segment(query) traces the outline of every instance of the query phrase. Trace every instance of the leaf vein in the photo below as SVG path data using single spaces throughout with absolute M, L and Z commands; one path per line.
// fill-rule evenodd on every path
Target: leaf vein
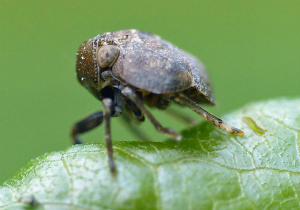
M 70 195 L 71 199 L 72 204 L 74 201 L 74 181 L 72 175 L 72 173 L 71 173 L 69 168 L 65 160 L 64 154 L 62 154 L 62 156 L 61 160 L 66 171 L 68 175 L 70 184 L 69 186 L 71 197 Z

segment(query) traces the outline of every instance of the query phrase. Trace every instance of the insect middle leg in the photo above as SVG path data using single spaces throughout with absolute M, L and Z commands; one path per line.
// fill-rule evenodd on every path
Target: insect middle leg
M 138 138 L 139 140 L 144 141 L 151 141 L 151 140 L 146 134 L 146 133 L 141 130 L 138 126 L 139 125 L 134 124 L 132 121 L 131 117 L 126 113 L 122 113 L 122 118 L 124 121 L 124 125 L 128 127 Z
M 98 126 L 103 122 L 103 118 L 104 116 L 102 111 L 91 114 L 82 120 L 76 123 L 71 129 L 71 133 L 72 139 L 74 144 L 82 144 L 82 142 L 78 136 L 80 134 L 88 131 Z
M 207 111 L 191 100 L 185 96 L 181 94 L 177 94 L 173 99 L 173 101 L 177 103 L 188 107 L 198 114 L 202 116 L 213 124 L 219 128 L 223 129 L 230 133 L 238 134 L 238 135 L 242 136 L 244 135 L 243 131 L 240 130 L 225 122 L 221 119 L 215 116 Z
M 146 141 L 151 141 L 151 139 L 147 136 L 145 132 L 143 132 L 139 127 L 138 129 L 138 124 L 145 121 L 145 119 L 144 115 L 132 101 L 128 99 L 126 99 L 126 102 L 127 110 L 122 113 L 122 118 L 125 122 L 124 125 L 128 127 L 138 138 L 139 140 Z
M 149 118 L 152 124 L 153 124 L 157 131 L 170 136 L 174 138 L 175 140 L 180 141 L 182 137 L 182 136 L 178 134 L 172 129 L 163 127 L 154 117 L 151 113 L 147 110 L 142 101 L 137 95 L 131 88 L 127 86 L 128 87 L 123 88 L 121 92 L 124 96 L 131 100 L 144 114 Z

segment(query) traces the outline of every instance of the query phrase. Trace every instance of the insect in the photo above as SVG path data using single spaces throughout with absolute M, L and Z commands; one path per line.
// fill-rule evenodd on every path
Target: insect
M 199 106 L 198 104 L 202 103 L 215 104 L 210 82 L 204 67 L 198 59 L 186 52 L 180 49 L 156 35 L 142 31 L 134 30 L 120 30 L 122 31 L 110 32 L 99 35 L 82 43 L 77 53 L 76 72 L 78 81 L 93 95 L 103 103 L 104 110 L 92 114 L 74 125 L 71 130 L 72 139 L 75 144 L 80 144 L 81 141 L 78 135 L 94 128 L 99 125 L 104 121 L 105 125 L 105 138 L 108 156 L 110 171 L 115 175 L 115 166 L 113 158 L 113 152 L 110 125 L 110 119 L 122 114 L 137 122 L 143 122 L 145 119 L 144 114 L 151 122 L 157 131 L 170 136 L 179 141 L 182 137 L 172 129 L 163 127 L 149 111 L 144 104 L 161 109 L 165 109 L 173 102 L 188 107 L 198 114 L 202 116 L 216 126 L 234 134 L 243 135 L 243 132 L 220 119 Z

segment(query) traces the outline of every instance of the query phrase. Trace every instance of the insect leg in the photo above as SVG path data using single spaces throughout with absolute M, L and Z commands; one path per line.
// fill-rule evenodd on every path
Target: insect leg
M 133 133 L 137 136 L 139 140 L 146 141 L 151 141 L 149 137 L 140 129 L 133 123 L 131 118 L 126 112 L 122 114 L 122 118 L 125 122 L 125 124 L 128 128 L 132 130 Z
M 126 102 L 128 109 L 132 111 L 134 115 L 136 120 L 139 122 L 144 122 L 145 119 L 144 115 L 141 111 L 131 100 L 127 99 Z M 139 97 L 138 94 L 137 97 Z
M 81 144 L 82 142 L 78 136 L 80 134 L 88 131 L 100 125 L 103 121 L 103 112 L 101 111 L 99 112 L 97 112 L 90 115 L 78 122 L 71 128 L 71 134 L 73 141 L 74 144 Z
M 185 123 L 189 124 L 190 125 L 194 125 L 198 122 L 192 118 L 191 118 L 187 116 L 181 112 L 178 111 L 180 110 L 175 109 L 171 106 L 166 109 L 166 113 L 172 117 L 180 120 Z
M 170 136 L 177 140 L 178 141 L 180 141 L 182 137 L 180 136 L 182 135 L 175 134 L 177 133 L 173 130 L 169 128 L 164 128 L 154 117 L 146 108 L 143 103 L 141 99 L 137 97 L 136 93 L 129 87 L 124 87 L 121 92 L 124 96 L 128 98 L 144 113 L 150 120 L 152 124 L 153 124 L 157 131 Z
M 244 135 L 243 131 L 240 130 L 225 122 L 221 119 L 217 117 L 210 113 L 188 98 L 181 94 L 177 94 L 173 99 L 173 101 L 177 103 L 188 107 L 198 114 L 202 116 L 207 120 L 219 128 L 223 129 L 229 132 L 230 133 L 239 134 L 237 135 L 243 136 Z
M 109 166 L 110 170 L 113 175 L 115 175 L 115 166 L 113 158 L 113 150 L 111 137 L 110 122 L 112 105 L 112 100 L 109 98 L 107 98 L 102 100 L 103 105 L 104 109 L 105 130 L 105 138 L 107 150 Z

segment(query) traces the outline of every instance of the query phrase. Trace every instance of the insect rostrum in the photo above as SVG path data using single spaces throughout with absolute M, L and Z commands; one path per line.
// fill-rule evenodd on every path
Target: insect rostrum
M 81 143 L 78 135 L 92 129 L 105 121 L 105 137 L 109 160 L 109 166 L 112 173 L 115 174 L 115 165 L 113 159 L 113 152 L 110 128 L 110 118 L 121 115 L 136 122 L 141 122 L 145 119 L 144 114 L 152 122 L 157 131 L 170 136 L 177 140 L 181 140 L 181 136 L 171 129 L 163 127 L 153 116 L 143 104 L 161 109 L 165 109 L 173 102 L 188 107 L 218 127 L 239 135 L 243 135 L 242 131 L 232 126 L 203 109 L 198 104 L 202 103 L 215 104 L 215 102 L 208 77 L 204 67 L 198 59 L 157 36 L 146 32 L 135 30 L 122 30 L 120 31 L 106 33 L 97 36 L 82 43 L 77 53 L 76 73 L 79 82 L 98 99 L 103 103 L 104 111 L 97 112 L 80 121 L 73 126 L 72 131 L 72 137 L 75 144 Z

